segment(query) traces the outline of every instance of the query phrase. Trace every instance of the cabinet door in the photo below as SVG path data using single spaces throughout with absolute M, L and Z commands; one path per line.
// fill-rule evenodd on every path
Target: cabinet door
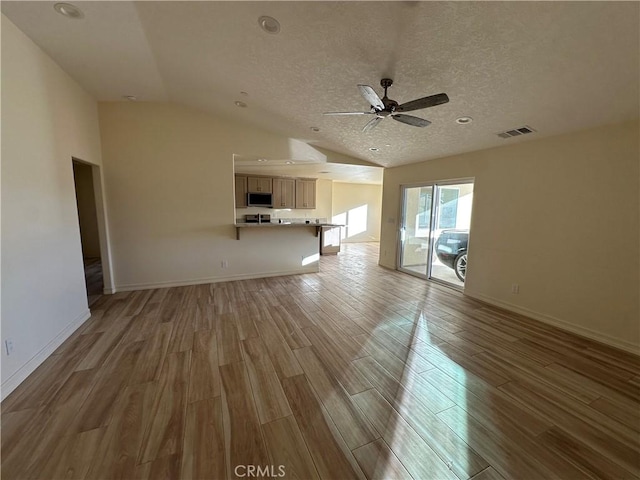
M 268 177 L 247 177 L 247 186 L 248 192 L 253 193 L 272 193 L 272 178 Z
M 301 209 L 316 209 L 316 180 L 304 179 L 296 180 L 296 208 Z
M 295 179 L 283 178 L 273 178 L 273 208 L 295 208 Z
M 247 208 L 247 177 L 245 176 L 235 175 L 235 208 Z

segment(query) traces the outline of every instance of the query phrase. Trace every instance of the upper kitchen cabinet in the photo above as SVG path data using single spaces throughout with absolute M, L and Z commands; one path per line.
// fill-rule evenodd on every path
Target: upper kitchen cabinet
M 316 209 L 316 179 L 296 179 L 295 184 L 296 195 L 295 208 L 300 209 Z
M 292 178 L 273 178 L 273 208 L 296 208 L 295 194 L 296 186 L 296 180 Z
M 247 208 L 247 176 L 237 175 L 235 177 L 235 208 Z
M 247 179 L 247 191 L 250 193 L 273 193 L 272 186 L 272 177 L 258 177 L 248 176 Z

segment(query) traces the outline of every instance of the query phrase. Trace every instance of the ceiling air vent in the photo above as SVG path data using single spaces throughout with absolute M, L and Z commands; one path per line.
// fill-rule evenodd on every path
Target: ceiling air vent
M 504 139 L 515 137 L 535 132 L 535 130 L 528 126 L 521 127 L 498 133 L 497 136 Z

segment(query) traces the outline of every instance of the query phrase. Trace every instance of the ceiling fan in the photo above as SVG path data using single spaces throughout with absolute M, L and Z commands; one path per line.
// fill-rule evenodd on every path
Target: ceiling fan
M 371 106 L 371 110 L 366 112 L 327 112 L 323 115 L 376 115 L 363 128 L 363 132 L 369 131 L 378 125 L 384 118 L 391 117 L 395 120 L 402 123 L 418 127 L 425 127 L 431 124 L 431 121 L 410 115 L 406 115 L 402 113 L 440 105 L 449 102 L 449 98 L 445 93 L 441 93 L 417 99 L 401 104 L 388 98 L 387 93 L 387 88 L 393 85 L 393 80 L 388 78 L 383 78 L 380 83 L 384 90 L 384 95 L 381 100 L 373 88 L 367 85 L 358 85 L 359 92 Z

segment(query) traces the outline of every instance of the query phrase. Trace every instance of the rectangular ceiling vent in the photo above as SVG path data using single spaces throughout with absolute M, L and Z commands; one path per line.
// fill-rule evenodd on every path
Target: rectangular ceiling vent
M 504 139 L 515 137 L 535 132 L 535 130 L 528 126 L 521 127 L 498 133 L 497 136 Z

